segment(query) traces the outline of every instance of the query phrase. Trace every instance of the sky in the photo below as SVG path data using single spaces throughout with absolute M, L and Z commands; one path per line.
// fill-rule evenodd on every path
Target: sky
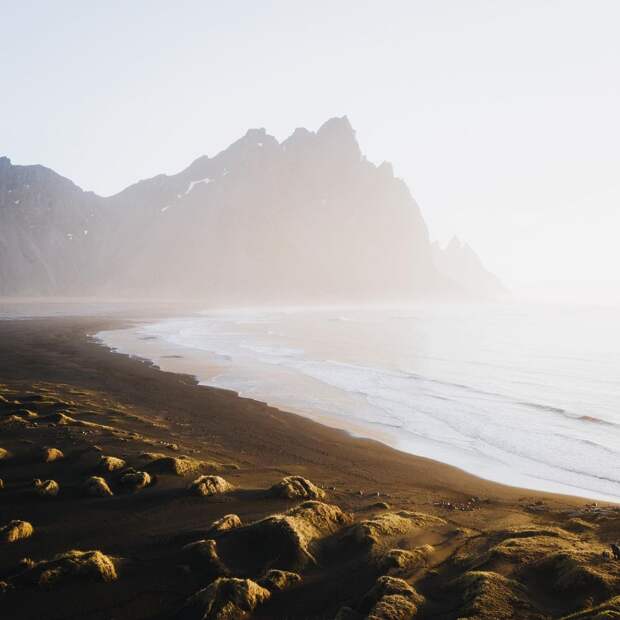
M 576 297 L 620 297 L 620 36 L 620 3 L 615 0 L 486 0 L 276 1 L 140 0 L 108 2 L 0 0 L 0 67 L 3 87 L 0 99 L 0 152 L 17 164 L 43 163 L 87 189 L 107 196 L 140 179 L 181 170 L 201 154 L 214 155 L 253 127 L 261 127 L 282 140 L 300 125 L 315 130 L 329 117 L 348 115 L 364 153 L 373 162 L 391 161 L 396 175 L 406 180 L 428 223 L 431 237 L 445 244 L 454 234 L 470 244 L 493 272 L 515 291 Z

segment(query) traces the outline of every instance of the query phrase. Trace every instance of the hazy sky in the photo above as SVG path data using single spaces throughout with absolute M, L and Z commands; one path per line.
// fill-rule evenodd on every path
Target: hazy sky
M 81 185 L 105 195 L 153 174 L 177 172 L 201 154 L 213 155 L 253 127 L 263 127 L 282 140 L 298 125 L 315 129 L 329 117 L 347 114 L 370 161 L 392 161 L 396 175 L 405 178 L 421 207 L 434 239 L 446 241 L 455 233 L 475 247 L 487 266 L 512 286 L 557 281 L 620 293 L 620 3 L 616 0 L 567 0 L 283 1 L 168 1 L 0 0 L 0 151 L 17 163 L 43 163 Z

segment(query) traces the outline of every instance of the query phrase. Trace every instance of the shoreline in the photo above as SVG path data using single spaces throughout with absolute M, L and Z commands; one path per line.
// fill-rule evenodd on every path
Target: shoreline
M 201 349 L 194 349 L 170 343 L 155 337 L 140 338 L 135 332 L 162 319 L 143 319 L 134 321 L 132 325 L 112 330 L 105 330 L 93 335 L 100 345 L 115 353 L 152 364 L 163 372 L 192 375 L 198 385 L 233 392 L 238 398 L 255 400 L 286 413 L 300 416 L 332 429 L 344 432 L 354 439 L 365 439 L 379 442 L 389 448 L 402 453 L 452 467 L 475 478 L 526 492 L 555 494 L 579 499 L 620 505 L 620 500 L 610 495 L 541 478 L 528 474 L 511 472 L 509 467 L 498 462 L 498 468 L 507 468 L 505 474 L 511 473 L 516 479 L 513 483 L 499 475 L 488 477 L 469 467 L 450 461 L 450 448 L 446 448 L 445 460 L 438 455 L 423 454 L 399 445 L 399 438 L 387 430 L 372 427 L 370 423 L 357 421 L 349 417 L 321 410 L 297 407 L 260 397 L 256 398 L 232 388 L 225 387 L 217 383 L 218 373 L 209 378 L 204 378 L 210 369 L 217 366 L 217 354 Z M 187 320 L 187 316 L 173 316 L 162 320 Z M 188 351 L 194 351 L 194 356 L 186 355 Z M 482 461 L 481 466 L 489 464 Z
M 333 618 L 343 606 L 362 609 L 364 597 L 378 579 L 377 558 L 390 548 L 423 549 L 430 555 L 423 565 L 403 576 L 426 601 L 416 619 L 453 619 L 470 616 L 458 576 L 489 575 L 483 579 L 510 579 L 509 563 L 485 565 L 490 549 L 513 532 L 518 545 L 526 531 L 534 548 L 548 555 L 555 547 L 564 554 L 573 553 L 579 570 L 605 571 L 605 584 L 557 596 L 537 590 L 515 590 L 528 607 L 519 602 L 516 616 L 512 595 L 487 604 L 489 613 L 476 616 L 491 620 L 500 604 L 505 618 L 559 618 L 590 603 L 605 601 L 620 583 L 620 564 L 599 559 L 617 537 L 620 507 L 598 506 L 582 498 L 526 490 L 489 482 L 442 463 L 404 453 L 373 440 L 363 439 L 224 390 L 198 385 L 193 376 L 161 371 L 155 365 L 109 351 L 90 337 L 99 330 L 126 325 L 128 318 L 75 317 L 0 321 L 0 445 L 10 456 L 0 461 L 0 477 L 5 481 L 0 504 L 0 526 L 17 518 L 33 524 L 34 534 L 25 540 L 1 545 L 0 578 L 0 602 L 9 617 L 19 620 L 114 617 L 118 620 L 162 620 L 175 616 L 188 598 L 215 579 L 213 573 L 183 556 L 186 544 L 213 537 L 227 574 L 258 581 L 268 567 L 299 571 L 302 581 L 288 592 L 275 593 L 254 618 Z M 244 540 L 262 520 L 294 509 L 301 501 L 274 497 L 269 488 L 287 476 L 302 476 L 321 488 L 322 501 L 345 512 L 345 524 L 322 534 L 321 544 L 312 548 L 320 561 L 305 568 L 283 558 L 279 538 Z M 23 557 L 42 562 L 73 549 L 98 550 L 114 559 L 119 578 L 112 582 L 78 579 L 56 589 L 19 585 Z M 152 468 L 142 457 L 157 452 L 169 460 L 186 456 L 233 485 L 232 492 L 200 498 L 187 492 L 194 475 L 184 476 Z M 154 479 L 148 487 L 132 493 L 122 487 L 117 474 L 94 469 L 92 455 L 109 455 L 125 460 L 131 467 L 152 472 Z M 349 530 L 381 518 L 422 520 L 426 525 L 381 534 L 371 548 L 354 543 Z M 115 494 L 107 498 L 86 496 L 83 482 L 95 473 L 108 480 Z M 61 487 L 58 497 L 43 499 L 32 490 L 34 478 L 56 480 Z M 229 514 L 238 515 L 244 526 L 229 533 L 213 534 L 209 524 Z M 517 563 L 527 585 L 540 574 L 520 556 Z M 39 455 L 43 447 L 55 447 L 65 455 L 56 462 L 44 462 Z M 553 583 L 554 567 L 543 582 Z M 484 586 L 476 596 L 487 596 Z
M 454 466 L 426 457 L 405 452 L 372 438 L 354 436 L 344 429 L 331 427 L 300 414 L 273 407 L 262 401 L 241 396 L 235 391 L 201 384 L 193 374 L 161 370 L 152 361 L 117 352 L 96 341 L 96 334 L 102 331 L 126 328 L 135 321 L 149 322 L 143 319 L 99 316 L 95 317 L 73 317 L 6 319 L 0 322 L 0 335 L 5 336 L 4 340 L 7 345 L 10 339 L 6 337 L 6 326 L 11 331 L 33 326 L 36 336 L 48 339 L 46 332 L 54 323 L 62 328 L 65 338 L 69 335 L 69 342 L 62 342 L 64 346 L 79 354 L 86 353 L 91 360 L 110 369 L 129 369 L 130 374 L 150 381 L 192 388 L 200 396 L 226 402 L 227 407 L 240 409 L 241 417 L 250 410 L 254 418 L 258 411 L 268 412 L 269 416 L 261 420 L 268 427 L 274 415 L 287 423 L 301 426 L 313 431 L 311 441 L 328 436 L 356 447 L 373 445 L 383 458 L 390 453 L 395 461 L 409 461 L 413 464 L 426 464 L 425 468 L 436 470 L 440 479 L 448 479 L 452 476 L 460 479 L 458 483 L 446 486 L 445 490 L 464 494 L 469 486 L 479 486 L 491 489 L 500 496 L 505 495 L 513 496 L 517 495 L 542 496 L 580 503 L 587 503 L 589 498 L 536 490 L 507 485 L 482 478 Z M 109 383 L 109 379 L 90 376 L 87 381 L 89 386 L 99 387 Z M 52 376 L 66 373 L 66 368 L 55 369 L 50 365 L 46 370 L 51 371 Z M 33 380 L 21 375 L 19 371 L 13 374 L 23 381 Z M 39 343 L 35 340 L 28 343 L 31 348 L 36 348 Z M 0 364 L 0 371 L 6 369 L 6 355 L 4 364 Z M 55 357 L 53 350 L 49 357 Z M 207 421 L 201 418 L 195 422 Z M 80 383 L 79 377 L 73 377 Z M 51 338 L 55 335 L 52 329 Z M 465 480 L 469 483 L 463 486 Z

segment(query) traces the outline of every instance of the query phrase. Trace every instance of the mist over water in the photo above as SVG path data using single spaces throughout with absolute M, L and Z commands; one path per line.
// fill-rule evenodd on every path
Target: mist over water
M 161 321 L 99 334 L 104 343 L 122 352 L 150 359 L 163 369 L 194 374 L 203 383 L 232 390 L 366 437 L 374 437 L 399 449 L 445 462 L 485 478 L 528 488 L 620 501 L 620 379 L 620 329 L 613 308 L 499 305 L 418 305 L 399 308 L 221 312 Z

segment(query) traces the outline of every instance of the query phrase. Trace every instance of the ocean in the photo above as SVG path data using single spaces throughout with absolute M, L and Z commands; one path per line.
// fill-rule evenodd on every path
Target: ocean
M 335 308 L 206 312 L 178 318 L 138 323 L 130 329 L 102 332 L 96 336 L 106 345 L 117 351 L 149 360 L 164 370 L 194 374 L 201 383 L 231 390 L 364 437 L 375 438 L 398 449 L 447 463 L 486 479 L 520 487 L 620 502 L 620 323 L 617 310 L 610 308 L 518 305 L 419 305 L 371 309 Z

